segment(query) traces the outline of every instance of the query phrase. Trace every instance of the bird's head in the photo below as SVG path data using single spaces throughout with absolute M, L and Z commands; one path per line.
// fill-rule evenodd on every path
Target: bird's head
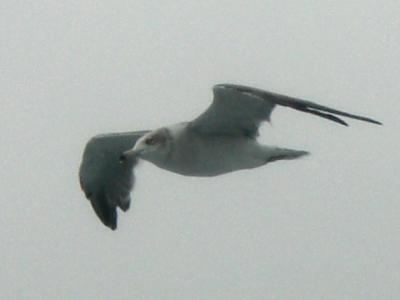
M 138 157 L 143 158 L 151 158 L 155 156 L 159 156 L 167 152 L 169 148 L 170 140 L 170 136 L 168 130 L 165 128 L 161 128 L 150 132 L 146 134 L 139 139 L 138 140 L 133 148 L 127 151 L 123 152 L 120 158 L 121 161 L 129 160 L 129 159 Z

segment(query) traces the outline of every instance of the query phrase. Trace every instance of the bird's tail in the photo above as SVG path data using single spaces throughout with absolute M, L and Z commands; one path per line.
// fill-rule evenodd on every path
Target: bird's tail
M 281 148 L 274 148 L 271 154 L 268 159 L 268 162 L 271 162 L 279 160 L 290 160 L 299 158 L 310 154 L 309 152 L 300 150 L 296 150 Z

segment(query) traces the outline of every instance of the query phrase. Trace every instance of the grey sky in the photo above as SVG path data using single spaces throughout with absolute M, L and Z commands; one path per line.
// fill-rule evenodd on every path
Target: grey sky
M 399 186 L 400 8 L 399 1 L 217 1 L 188 2 L 184 1 L 58 1 L 4 1 L 0 2 L 0 131 L 0 183 L 2 192 L 0 299 L 400 299 L 400 215 Z M 241 83 L 300 97 L 383 121 L 384 127 L 354 121 L 346 128 L 315 117 L 279 107 L 273 115 L 272 126 L 263 125 L 261 140 L 266 143 L 309 150 L 313 155 L 300 161 L 282 162 L 249 171 L 242 171 L 215 178 L 189 178 L 166 172 L 147 163 L 139 165 L 131 210 L 120 217 L 119 228 L 115 233 L 101 225 L 79 188 L 77 174 L 84 144 L 95 133 L 147 129 L 194 118 L 210 104 L 212 84 L 221 82 Z

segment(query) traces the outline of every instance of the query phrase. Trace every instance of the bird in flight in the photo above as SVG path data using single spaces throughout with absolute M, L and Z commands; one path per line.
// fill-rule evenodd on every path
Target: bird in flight
M 134 184 L 134 169 L 139 159 L 146 160 L 163 169 L 187 176 L 215 176 L 238 170 L 256 168 L 277 160 L 291 160 L 307 155 L 307 151 L 295 150 L 259 144 L 257 140 L 259 126 L 264 121 L 269 121 L 273 109 L 278 105 L 315 115 L 346 126 L 348 124 L 337 116 L 341 116 L 377 124 L 382 124 L 370 118 L 352 114 L 334 109 L 311 102 L 250 87 L 230 84 L 218 84 L 213 87 L 214 98 L 212 104 L 202 114 L 192 121 L 184 122 L 155 129 L 122 133 L 115 133 L 98 135 L 89 140 L 85 148 L 79 174 L 81 187 L 101 222 L 114 231 L 117 227 L 117 207 L 124 211 L 129 209 L 131 198 L 130 194 Z

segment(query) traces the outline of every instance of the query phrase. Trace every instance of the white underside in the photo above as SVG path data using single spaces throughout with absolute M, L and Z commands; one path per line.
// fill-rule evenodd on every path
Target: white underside
M 256 140 L 247 137 L 241 136 L 207 135 L 201 135 L 186 129 L 186 124 L 178 124 L 168 128 L 172 136 L 173 141 L 171 151 L 165 156 L 160 156 L 144 157 L 143 159 L 150 161 L 159 167 L 173 172 L 188 176 L 214 176 L 238 170 L 254 168 L 266 164 L 268 157 L 270 148 L 259 144 Z

